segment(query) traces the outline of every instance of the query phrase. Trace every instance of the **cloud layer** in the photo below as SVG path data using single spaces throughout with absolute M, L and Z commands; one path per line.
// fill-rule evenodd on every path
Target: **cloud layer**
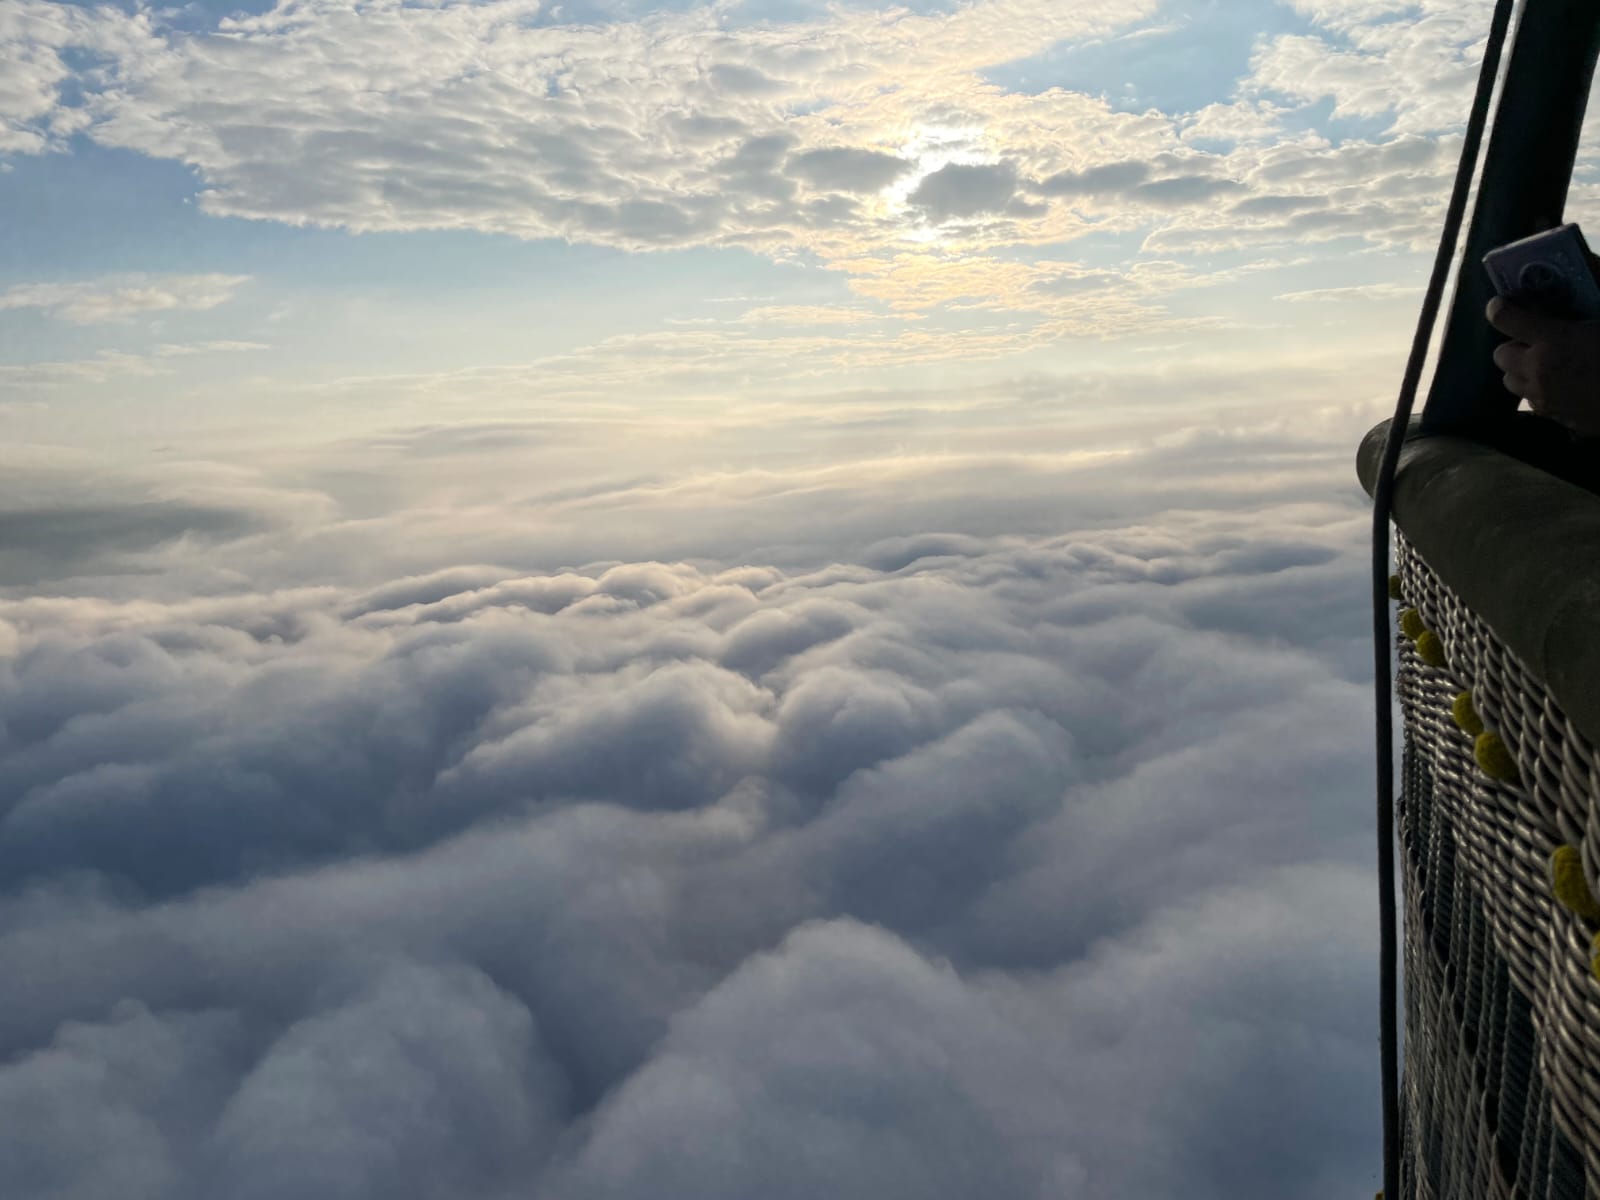
M 0 958 L 14 982 L 0 999 L 0 1170 L 7 1195 L 447 1197 L 873 1196 L 1274 1195 L 1292 1171 L 1305 1197 L 1342 1196 L 1371 1178 L 1364 703 L 1359 585 L 1363 520 L 1354 498 L 1245 511 L 1213 508 L 1041 537 L 974 532 L 886 537 L 812 567 L 640 561 L 545 573 L 461 565 L 368 587 L 330 584 L 172 600 L 21 595 L 0 605 L 0 864 Z
M 638 251 L 754 251 L 772 277 L 779 322 L 716 309 L 687 282 L 683 308 L 631 316 L 621 330 L 576 306 L 571 350 L 528 364 L 540 387 L 617 403 L 652 375 L 683 391 L 763 393 L 824 372 L 861 379 L 1025 355 L 1059 364 L 1089 342 L 1134 339 L 1140 352 L 1185 353 L 1202 338 L 1227 337 L 1242 355 L 1280 344 L 1267 328 L 1361 345 L 1391 326 L 1401 306 L 1372 303 L 1406 274 L 1421 278 L 1454 165 L 1486 16 L 1481 0 L 1264 4 L 1260 36 L 1237 21 L 1209 98 L 1127 105 L 1081 79 L 1083 51 L 1194 35 L 1201 55 L 1216 34 L 1202 14 L 1167 5 L 1001 0 L 904 8 L 722 5 L 653 12 L 640 5 L 543 6 L 521 0 L 414 5 L 391 0 L 307 0 L 225 19 L 14 0 L 0 17 L 0 50 L 20 66 L 0 92 L 7 164 L 25 172 L 47 155 L 97 147 L 183 165 L 204 214 L 361 232 L 457 231 Z M 81 322 L 203 310 L 236 293 L 239 328 L 197 331 L 192 340 L 280 344 L 271 322 L 299 307 L 292 382 L 272 363 L 251 403 L 272 409 L 314 369 L 333 392 L 363 387 L 377 371 L 439 364 L 430 320 L 383 289 L 346 311 L 330 289 L 282 277 L 264 260 L 258 288 L 221 273 L 92 281 L 16 281 L 0 302 Z M 88 350 L 81 340 L 0 369 L 0 384 L 20 402 L 45 405 L 70 389 L 102 402 L 109 382 L 148 397 L 173 373 L 191 390 L 176 428 L 215 411 L 200 399 L 223 375 L 205 359 L 175 366 L 126 342 Z M 484 361 L 520 362 L 495 295 L 466 324 L 500 326 L 496 341 L 443 385 L 478 381 Z M 1288 320 L 1270 296 L 1313 290 L 1338 307 L 1318 332 Z M 399 355 L 381 340 L 382 319 L 411 324 Z M 23 423 L 22 436 L 44 440 L 52 430 L 47 414 Z M 243 311 L 276 288 L 284 301 L 267 312 Z M 418 289 L 434 287 L 433 268 L 409 266 Z M 303 315 L 332 305 L 333 325 Z M 1587 146 L 1577 196 L 1595 159 Z
M 739 244 L 781 257 L 801 252 L 835 264 L 896 253 L 932 235 L 964 251 L 1069 241 L 1092 229 L 1146 229 L 1164 246 L 1181 246 L 1204 230 L 1243 225 L 1247 245 L 1355 235 L 1379 245 L 1415 244 L 1432 221 L 1449 163 L 1413 158 L 1386 171 L 1361 153 L 1456 129 L 1475 72 L 1482 6 L 1465 0 L 1401 4 L 1296 3 L 1313 32 L 1264 37 L 1232 94 L 1199 111 L 1126 113 L 1067 84 L 1034 94 L 1005 91 L 984 80 L 987 68 L 1139 27 L 1158 13 L 1157 1 L 1061 5 L 1040 0 L 979 0 L 941 13 L 837 11 L 808 21 L 738 23 L 738 10 L 712 7 L 592 24 L 559 24 L 528 0 L 410 6 L 386 0 L 307 0 L 197 31 L 164 28 L 149 15 L 67 9 L 43 0 L 18 0 L 0 33 L 31 71 L 1 101 L 15 151 L 46 150 L 56 127 L 117 147 L 191 164 L 204 182 L 200 203 L 211 213 L 364 230 L 469 229 L 642 248 Z M 1388 127 L 1344 152 L 1319 133 L 1291 133 L 1293 115 L 1331 97 L 1337 118 L 1379 119 Z M 1267 210 L 1223 207 L 1283 195 L 1331 200 L 1344 222 L 1266 220 Z M 101 65 L 73 76 L 61 55 L 71 49 Z M 87 93 L 78 104 L 61 102 L 68 76 Z

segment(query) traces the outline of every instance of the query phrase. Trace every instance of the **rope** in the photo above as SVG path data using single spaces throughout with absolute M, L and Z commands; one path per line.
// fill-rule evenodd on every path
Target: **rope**
M 1372 581 L 1376 715 L 1378 870 L 1380 917 L 1380 1047 L 1382 1064 L 1383 1194 L 1389 1200 L 1400 1200 L 1399 1175 L 1400 1141 L 1398 1016 L 1397 1007 L 1397 909 L 1395 884 L 1393 734 L 1389 576 L 1390 531 L 1395 473 L 1462 224 L 1503 49 L 1516 0 L 1497 0 L 1443 229 L 1373 492 Z

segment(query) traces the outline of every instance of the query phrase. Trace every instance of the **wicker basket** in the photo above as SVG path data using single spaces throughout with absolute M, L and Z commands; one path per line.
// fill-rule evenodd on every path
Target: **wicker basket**
M 1579 846 L 1592 889 L 1600 837 L 1600 775 L 1595 752 L 1528 670 L 1448 587 L 1402 534 L 1396 541 L 1401 594 L 1442 646 L 1443 665 L 1429 665 L 1410 636 L 1399 636 L 1398 688 L 1405 728 L 1402 795 L 1398 815 L 1405 908 L 1404 1196 L 1441 1200 L 1600 1197 L 1600 986 L 1591 970 L 1593 927 L 1557 900 L 1551 888 L 1551 859 L 1558 846 Z M 1516 775 L 1489 761 L 1505 778 L 1493 778 L 1479 762 L 1477 740 L 1456 723 L 1451 707 L 1465 690 L 1483 724 L 1508 749 Z

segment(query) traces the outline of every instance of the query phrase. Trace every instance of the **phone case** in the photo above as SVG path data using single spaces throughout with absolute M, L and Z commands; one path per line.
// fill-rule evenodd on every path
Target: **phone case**
M 1486 254 L 1483 261 L 1498 294 L 1529 310 L 1556 317 L 1583 320 L 1600 319 L 1600 288 L 1590 267 L 1586 244 L 1577 225 L 1570 223 L 1499 247 Z

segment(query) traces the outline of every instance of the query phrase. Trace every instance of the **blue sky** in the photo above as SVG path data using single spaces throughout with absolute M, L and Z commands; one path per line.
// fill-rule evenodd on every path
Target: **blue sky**
M 1479 0 L 965 0 L 926 4 L 322 0 L 165 8 L 7 0 L 0 33 L 0 543 L 0 971 L 22 985 L 0 989 L 0 1193 L 21 1198 L 718 1198 L 1347 1197 L 1373 1191 L 1378 1172 L 1364 538 L 1354 445 L 1391 403 L 1450 179 L 1489 5 Z M 1574 198 L 1579 217 L 1597 196 L 1590 138 Z

